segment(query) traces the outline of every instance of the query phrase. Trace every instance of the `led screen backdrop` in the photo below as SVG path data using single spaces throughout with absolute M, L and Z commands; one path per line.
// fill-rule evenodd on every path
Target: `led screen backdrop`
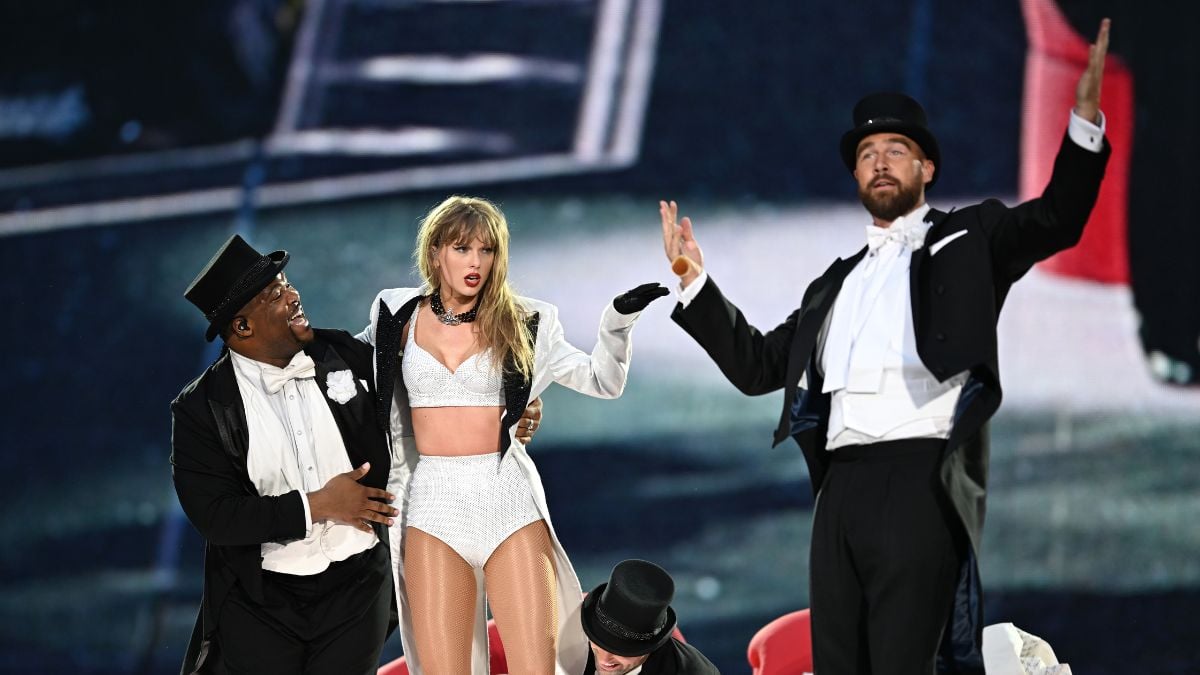
M 602 307 L 620 292 L 647 280 L 673 284 L 658 236 L 657 199 L 675 197 L 694 220 L 713 276 L 760 329 L 785 319 L 810 279 L 860 246 L 865 217 L 835 150 L 854 101 L 867 90 L 906 89 L 925 101 L 947 168 L 929 201 L 942 209 L 1016 194 L 1025 39 L 1020 3 L 997 0 L 975 5 L 917 0 L 865 10 L 836 2 L 478 2 L 225 0 L 217 3 L 70 3 L 63 0 L 0 9 L 0 292 L 8 317 L 0 348 L 9 357 L 0 390 L 4 404 L 0 571 L 0 673 L 176 673 L 199 600 L 202 543 L 180 513 L 170 481 L 168 402 L 216 356 L 183 289 L 228 234 L 239 230 L 260 249 L 288 248 L 290 273 L 315 324 L 359 330 L 376 290 L 413 283 L 411 245 L 419 216 L 448 193 L 482 194 L 502 204 L 513 231 L 512 277 L 520 292 L 557 304 L 571 342 L 590 349 Z M 1200 598 L 1200 415 L 1198 392 L 1155 383 L 1144 363 L 1129 288 L 1058 277 L 1036 268 L 1009 296 L 1000 328 L 1004 404 L 992 425 L 991 494 L 981 560 L 988 623 L 1007 621 L 1044 638 L 1079 673 L 1188 673 L 1200 670 L 1191 617 Z M 741 396 L 671 320 L 668 298 L 652 305 L 635 328 L 630 386 L 618 401 L 598 401 L 555 387 L 547 394 L 545 425 L 532 448 L 561 537 L 586 589 L 600 583 L 620 558 L 647 557 L 674 573 L 681 628 L 725 673 L 749 672 L 744 649 L 758 627 L 807 603 L 808 536 L 813 505 L 802 457 L 790 442 L 770 447 L 779 398 Z M 305 34 L 305 18 L 319 11 L 337 35 Z M 393 638 L 384 657 L 400 656 Z

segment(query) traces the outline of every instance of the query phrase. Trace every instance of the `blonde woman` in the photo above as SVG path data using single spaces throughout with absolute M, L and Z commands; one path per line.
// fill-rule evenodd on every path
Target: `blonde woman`
M 516 424 L 527 402 L 555 382 L 597 398 L 616 398 L 624 389 L 631 352 L 630 332 L 642 309 L 668 289 L 649 283 L 619 296 L 603 311 L 597 345 L 590 356 L 565 341 L 556 306 L 515 295 L 507 282 L 509 235 L 505 217 L 495 205 L 483 199 L 454 196 L 435 207 L 423 218 L 414 252 L 423 287 L 383 290 L 370 307 L 371 323 L 359 338 L 374 344 L 382 419 L 390 419 L 393 453 L 389 487 L 403 509 L 391 532 L 402 643 L 411 671 L 428 675 L 487 674 L 485 595 L 504 643 L 510 672 L 526 675 L 579 675 L 589 652 L 580 622 L 581 586 L 552 528 L 538 471 L 516 435 Z

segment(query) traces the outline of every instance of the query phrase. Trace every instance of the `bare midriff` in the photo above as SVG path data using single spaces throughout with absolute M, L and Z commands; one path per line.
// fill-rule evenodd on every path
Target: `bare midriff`
M 478 407 L 442 407 L 414 408 L 411 412 L 412 426 L 418 452 L 423 455 L 446 456 L 464 456 L 488 454 L 500 451 L 499 439 L 504 409 L 498 406 L 482 406 Z

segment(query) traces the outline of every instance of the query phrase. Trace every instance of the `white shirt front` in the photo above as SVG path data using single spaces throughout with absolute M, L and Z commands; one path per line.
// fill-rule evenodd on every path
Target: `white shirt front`
M 883 239 L 883 244 L 872 248 L 847 276 L 833 306 L 820 363 L 824 374 L 823 393 L 832 394 L 826 449 L 910 438 L 949 438 L 954 408 L 967 374 L 963 372 L 941 383 L 927 370 L 917 354 L 911 307 L 910 272 L 912 252 L 921 248 L 930 223 L 923 221 L 930 208 L 926 203 L 892 222 L 886 230 L 868 224 L 867 235 Z
M 261 545 L 263 570 L 299 575 L 311 575 L 324 571 L 331 562 L 343 560 L 372 547 L 378 542 L 377 536 L 348 525 L 326 521 L 313 524 L 306 494 L 321 488 L 331 478 L 352 469 L 340 431 L 316 381 L 312 375 L 288 380 L 273 394 L 264 383 L 264 376 L 278 376 L 283 369 L 253 360 L 231 351 L 235 376 L 245 409 L 249 436 L 247 467 L 250 479 L 261 496 L 277 496 L 298 490 L 305 508 L 306 538 L 283 542 L 266 542 Z M 311 358 L 300 351 L 287 368 L 292 369 L 311 362 Z

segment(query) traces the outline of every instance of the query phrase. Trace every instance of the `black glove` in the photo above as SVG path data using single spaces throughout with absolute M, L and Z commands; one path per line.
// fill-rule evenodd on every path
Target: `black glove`
M 617 312 L 627 315 L 644 310 L 654 299 L 668 295 L 670 290 L 660 284 L 656 283 L 643 284 L 616 297 L 613 301 L 613 305 Z

